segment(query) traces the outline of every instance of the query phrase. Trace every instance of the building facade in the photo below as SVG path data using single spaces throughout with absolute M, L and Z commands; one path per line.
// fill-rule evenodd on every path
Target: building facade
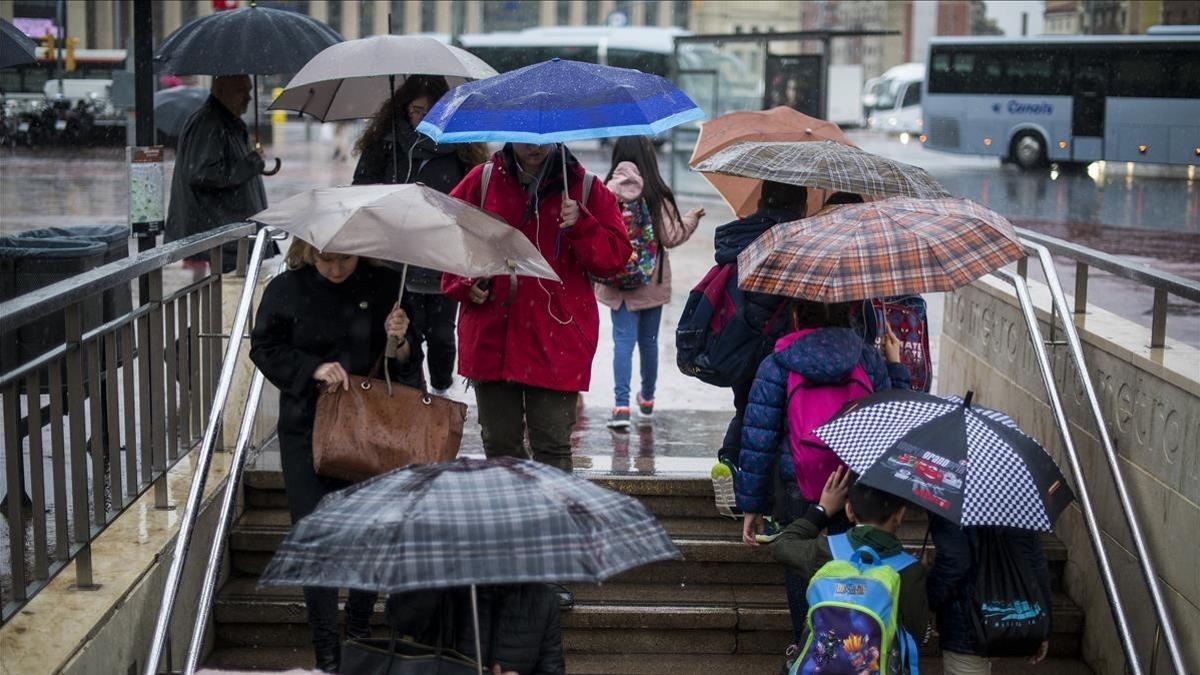
M 1046 0 L 1044 10 L 1045 34 L 1052 35 L 1090 34 L 1098 35 L 1119 34 L 1145 34 L 1150 27 L 1157 25 L 1200 25 L 1200 2 L 1193 0 Z

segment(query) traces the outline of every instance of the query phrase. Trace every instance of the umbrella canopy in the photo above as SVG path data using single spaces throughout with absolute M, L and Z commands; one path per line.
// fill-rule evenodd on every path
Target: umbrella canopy
M 856 400 L 814 432 L 856 473 L 864 484 L 896 495 L 963 526 L 1001 526 L 1048 531 L 1058 516 L 1075 497 L 1063 476 L 1044 448 L 1001 412 L 971 405 L 971 392 L 965 400 L 910 391 L 888 390 Z
M 900 295 L 947 291 L 967 284 L 1025 255 L 1012 226 L 1004 217 L 968 199 L 924 199 L 897 198 L 831 208 L 818 215 L 770 228 L 738 255 L 739 284 L 742 289 L 824 302 L 839 302 Z
M 255 6 L 217 12 L 193 20 L 180 27 L 164 40 L 154 59 L 164 70 L 179 75 L 266 75 L 297 72 L 314 56 L 326 48 L 344 39 L 326 24 L 301 13 Z
M 186 121 L 194 112 L 204 104 L 210 94 L 208 90 L 200 87 L 178 86 L 154 92 L 154 119 L 156 128 L 160 131 L 171 136 L 179 136 Z
M 880 197 L 898 196 L 931 199 L 949 196 L 942 186 L 924 169 L 885 158 L 842 143 L 827 140 L 808 142 L 773 142 L 751 141 L 732 144 L 696 164 L 692 169 L 704 173 L 715 173 Z
M 836 124 L 806 115 L 786 106 L 780 106 L 764 111 L 741 111 L 729 113 L 703 123 L 689 165 L 693 167 L 722 149 L 737 142 L 758 141 L 768 142 L 832 140 L 847 145 L 853 145 Z M 705 173 L 704 177 L 722 196 L 738 217 L 745 217 L 756 210 L 761 190 L 761 179 Z M 814 212 L 824 201 L 824 195 L 813 191 L 809 199 L 810 212 Z
M 36 63 L 36 43 L 8 21 L 0 18 L 0 68 L 32 63 Z
M 629 135 L 654 135 L 680 124 L 703 118 L 704 114 L 689 97 L 664 78 L 639 71 L 555 58 L 480 81 L 464 84 L 453 89 L 432 108 L 416 129 L 440 143 L 479 142 L 514 142 L 544 144 Z
M 521 231 L 472 205 L 420 184 L 380 184 L 316 188 L 295 195 L 251 217 L 254 221 L 285 230 L 325 252 L 359 255 L 448 272 L 466 277 L 482 277 L 517 274 L 559 281 L 559 277 L 541 254 Z
M 633 567 L 681 556 L 657 520 L 636 500 L 544 464 L 509 458 L 490 460 L 463 458 L 448 463 L 417 465 L 379 476 L 326 497 L 314 512 L 295 525 L 260 578 L 263 585 L 312 585 L 395 592 L 454 586 L 546 582 L 600 582 Z
M 327 48 L 312 58 L 292 79 L 269 108 L 307 113 L 324 122 L 373 117 L 389 98 L 389 93 L 403 84 L 406 75 L 444 75 L 451 86 L 496 75 L 496 70 L 471 53 L 427 36 L 402 36 L 384 35 L 338 43 Z

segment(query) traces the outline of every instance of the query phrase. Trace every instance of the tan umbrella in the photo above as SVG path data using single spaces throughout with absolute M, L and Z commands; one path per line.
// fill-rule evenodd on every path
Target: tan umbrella
M 806 115 L 786 106 L 779 106 L 765 111 L 740 111 L 726 114 L 702 124 L 698 140 L 688 165 L 693 167 L 728 146 L 744 141 L 808 141 L 831 140 L 854 146 L 836 124 Z M 706 178 L 728 203 L 738 217 L 743 217 L 756 211 L 762 180 L 752 178 L 712 174 L 703 174 Z M 811 190 L 809 200 L 809 213 L 813 213 L 821 207 L 828 195 L 823 190 Z
M 314 188 L 293 196 L 253 216 L 250 220 L 282 229 L 313 245 L 320 251 L 363 256 L 447 272 L 470 278 L 504 275 L 523 275 L 559 281 L 559 277 L 542 255 L 522 232 L 473 205 L 419 184 L 378 184 L 370 185 Z

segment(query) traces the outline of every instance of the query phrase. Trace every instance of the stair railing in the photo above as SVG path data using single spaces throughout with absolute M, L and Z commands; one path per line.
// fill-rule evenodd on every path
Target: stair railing
M 1071 316 L 1051 253 L 1045 245 L 1032 240 L 1022 231 L 1021 244 L 1039 260 L 1052 299 L 1051 326 L 1052 335 L 1056 325 L 1055 316 L 1061 319 L 1069 355 L 1079 375 L 1100 440 L 1130 535 L 1134 544 L 1142 574 L 1152 600 L 1156 617 L 1174 669 L 1180 675 L 1186 672 L 1181 649 L 1161 589 L 1156 571 L 1121 469 L 1115 447 L 1102 413 L 1097 395 L 1085 362 L 1081 341 Z M 1082 314 L 1087 300 L 1085 294 L 1082 300 L 1077 295 L 1075 313 Z M 1160 323 L 1165 333 L 1165 315 Z M 1160 321 L 1156 319 L 1153 324 L 1159 325 Z M 1162 346 L 1162 337 L 1158 341 Z
M 264 228 L 257 233 L 247 269 L 240 299 L 233 319 L 209 416 L 195 462 L 194 472 L 179 527 L 171 563 L 162 593 L 162 600 L 156 620 L 150 650 L 145 664 L 144 675 L 158 675 L 173 609 L 205 485 L 223 420 L 223 415 L 237 365 L 243 335 L 247 325 L 270 228 Z

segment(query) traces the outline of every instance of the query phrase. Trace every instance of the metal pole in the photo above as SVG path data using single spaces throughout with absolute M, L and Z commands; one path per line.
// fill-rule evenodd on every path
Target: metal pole
M 133 41 L 135 93 L 135 110 L 136 146 L 150 146 L 155 144 L 154 106 L 153 101 L 154 90 L 153 43 L 153 4 L 151 0 L 134 0 L 133 29 L 134 37 Z M 145 252 L 155 246 L 157 233 L 150 232 L 138 237 L 138 253 Z M 149 278 L 145 275 L 139 279 L 139 297 L 142 305 L 149 301 Z
M 195 672 L 203 645 L 205 626 L 210 613 L 227 530 L 230 523 L 244 468 L 246 450 L 250 443 L 263 386 L 264 376 L 257 368 L 252 378 L 242 417 L 242 422 L 234 450 L 214 535 L 202 581 L 201 595 L 183 668 L 184 675 L 191 675 Z
M 222 415 L 237 366 L 237 359 L 242 340 L 231 337 L 227 342 L 219 379 L 197 457 L 185 507 L 180 521 L 169 572 L 162 593 L 162 601 L 156 621 L 150 651 L 145 664 L 144 675 L 157 675 L 169 627 L 172 612 L 207 476 L 222 421 Z M 233 318 L 230 336 L 242 336 L 245 330 L 264 253 L 266 240 L 271 228 L 263 228 L 257 235 L 236 313 Z
M 64 5 L 64 0 L 57 0 L 56 5 L 56 14 L 57 28 L 61 34 L 57 35 L 55 54 L 55 63 L 56 75 L 58 83 L 58 92 L 60 97 L 64 97 L 64 87 L 63 78 L 64 74 L 63 53 L 63 48 L 66 38 L 66 13 Z
M 1031 299 L 1024 279 L 1008 270 L 999 270 L 992 273 L 1013 286 L 1030 333 L 1035 356 L 1047 392 L 1047 396 L 1074 480 L 1079 504 L 1082 511 L 1109 604 L 1132 675 L 1142 675 L 1131 630 L 1127 620 L 1101 531 L 1094 513 L 1090 494 L 1059 393 L 1055 387 L 1053 374 Z
M 1062 317 L 1063 327 L 1070 353 L 1078 371 L 1105 454 L 1126 522 L 1133 540 L 1143 575 L 1151 596 L 1164 640 L 1167 645 L 1174 669 L 1180 675 L 1186 672 L 1183 657 L 1168 609 L 1165 603 L 1156 572 L 1136 512 L 1121 471 L 1115 446 L 1105 422 L 1093 384 L 1087 371 L 1080 339 L 1067 307 L 1066 299 L 1057 274 L 1051 254 L 1045 246 L 1022 239 L 1023 245 L 1038 256 L 1058 315 Z M 1076 301 L 1076 311 L 1082 313 L 1084 308 Z
M 474 625 L 474 635 L 477 669 L 478 675 L 484 675 L 483 664 L 483 660 L 484 656 L 481 651 L 480 628 L 477 594 L 477 588 L 475 584 L 470 585 L 470 595 Z

